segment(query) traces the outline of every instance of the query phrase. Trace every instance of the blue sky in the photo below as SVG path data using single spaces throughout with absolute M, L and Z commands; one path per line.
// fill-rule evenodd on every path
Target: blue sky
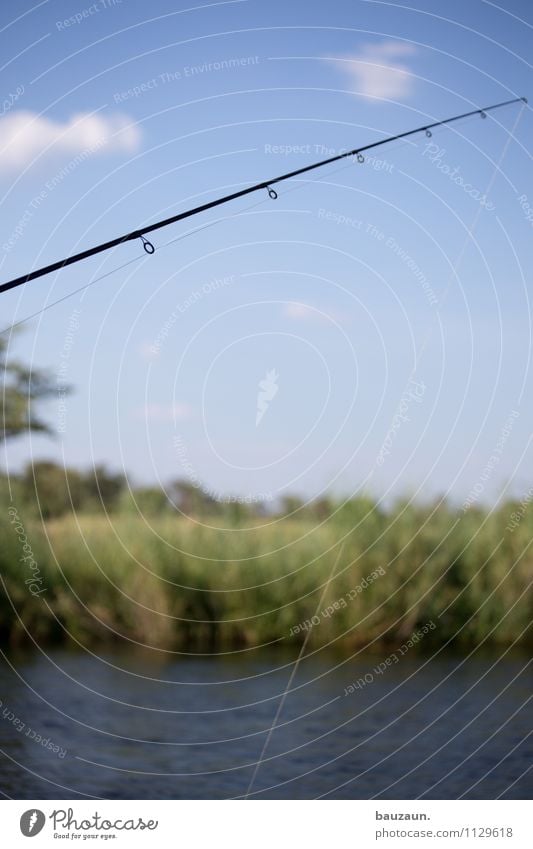
M 476 500 L 492 502 L 505 490 L 522 495 L 531 482 L 531 307 L 533 184 L 530 159 L 530 107 L 511 106 L 492 114 L 381 148 L 363 164 L 345 162 L 279 186 L 277 201 L 261 193 L 153 234 L 154 256 L 134 242 L 1 296 L 4 327 L 110 272 L 109 276 L 37 317 L 12 341 L 13 352 L 57 374 L 58 394 L 46 407 L 47 420 L 60 431 L 54 440 L 35 435 L 8 445 L 5 461 L 13 471 L 33 456 L 86 467 L 97 461 L 128 472 L 133 483 L 190 479 L 212 494 L 275 499 L 289 491 L 302 494 L 370 492 L 380 498 L 447 495 L 459 503 L 475 490 Z M 192 6 L 167 2 L 49 2 L 3 4 L 1 11 L 3 102 L 0 115 L 1 275 L 3 280 L 204 201 L 350 147 L 496 101 L 533 93 L 530 53 L 533 17 L 528 3 L 446 3 L 420 2 L 413 6 L 382 2 L 264 3 L 253 0 Z M 66 401 L 60 390 L 66 380 L 76 389 Z

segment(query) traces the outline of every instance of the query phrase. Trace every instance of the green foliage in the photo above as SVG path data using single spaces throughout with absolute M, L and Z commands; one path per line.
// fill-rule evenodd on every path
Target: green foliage
M 45 519 L 59 516 L 71 509 L 75 511 L 80 509 L 84 500 L 84 487 L 81 473 L 74 470 L 64 468 L 52 462 L 42 461 L 28 465 L 21 477 L 22 497 L 25 504 L 30 505 L 42 515 Z
M 116 474 L 109 471 L 102 465 L 97 465 L 89 472 L 82 477 L 82 483 L 84 491 L 84 496 L 87 501 L 102 505 L 107 511 L 115 509 L 117 505 L 122 492 L 126 485 L 126 477 L 122 474 Z
M 124 476 L 110 472 L 100 465 L 86 472 L 61 466 L 51 461 L 41 460 L 27 465 L 21 475 L 10 475 L 10 481 L 14 503 L 22 504 L 26 512 L 34 516 L 40 515 L 44 519 L 56 518 L 68 513 L 82 511 L 89 513 L 114 510 L 118 506 L 121 494 L 125 486 Z
M 436 625 L 424 639 L 422 648 L 431 649 L 436 645 L 525 644 L 531 639 L 533 563 L 533 508 L 525 511 L 516 528 L 508 529 L 510 507 L 488 514 L 478 510 L 461 514 L 444 505 L 417 506 L 401 503 L 389 512 L 378 510 L 369 499 L 352 499 L 318 523 L 311 506 L 292 517 L 244 518 L 237 530 L 233 516 L 226 513 L 214 523 L 180 516 L 158 489 L 142 489 L 134 493 L 138 507 L 125 509 L 126 489 L 121 492 L 113 517 L 80 513 L 41 523 L 19 506 L 19 512 L 46 587 L 46 606 L 28 593 L 19 542 L 6 510 L 0 516 L 3 545 L 0 551 L 0 567 L 9 595 L 0 598 L 0 634 L 16 643 L 25 640 L 23 627 L 11 607 L 12 602 L 26 628 L 40 639 L 96 643 L 125 638 L 164 649 L 206 652 L 247 646 L 300 644 L 308 632 L 297 626 L 319 613 L 319 621 L 310 632 L 308 649 L 331 645 L 347 652 L 367 645 L 398 644 L 431 620 Z M 325 599 L 318 603 L 327 584 Z
M 7 359 L 8 345 L 8 340 L 0 335 L 0 371 L 3 377 L 2 384 L 2 418 L 0 430 L 0 441 L 18 436 L 29 431 L 50 432 L 48 425 L 36 415 L 35 409 L 36 403 L 53 395 L 55 391 L 53 380 L 47 372 L 28 368 L 16 360 Z
M 169 513 L 173 508 L 164 490 L 157 487 L 140 487 L 133 490 L 129 489 L 123 489 L 117 502 L 117 506 L 120 513 L 129 514 L 137 514 L 148 517 L 165 515 Z

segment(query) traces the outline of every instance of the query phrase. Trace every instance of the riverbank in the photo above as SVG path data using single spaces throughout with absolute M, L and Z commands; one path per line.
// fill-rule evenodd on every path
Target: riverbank
M 43 523 L 17 510 L 1 522 L 0 570 L 4 584 L 0 604 L 0 637 L 3 643 L 18 646 L 28 643 L 101 645 L 126 640 L 164 650 L 211 652 L 252 646 L 301 644 L 307 638 L 310 647 L 334 646 L 345 651 L 362 646 L 400 645 L 428 626 L 418 642 L 429 649 L 436 645 L 529 644 L 533 607 L 533 555 L 529 547 L 533 534 L 533 517 L 510 503 L 493 513 L 400 505 L 387 514 L 360 500 L 320 522 L 290 517 L 258 519 L 239 526 L 212 527 L 184 517 L 144 518 L 138 515 L 72 515 Z

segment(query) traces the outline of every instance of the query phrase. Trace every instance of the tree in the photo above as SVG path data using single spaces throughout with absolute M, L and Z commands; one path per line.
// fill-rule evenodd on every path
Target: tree
M 22 486 L 23 498 L 27 505 L 33 509 L 38 509 L 45 519 L 56 518 L 71 510 L 76 511 L 80 509 L 86 497 L 84 482 L 82 476 L 77 470 L 64 467 L 57 464 L 52 461 L 43 460 L 28 464 L 20 479 Z
M 38 402 L 52 396 L 56 390 L 52 376 L 45 371 L 28 368 L 16 360 L 7 360 L 8 340 L 0 336 L 0 370 L 2 377 L 2 416 L 0 424 L 0 441 L 21 435 L 29 431 L 37 431 L 50 433 L 50 427 L 35 414 L 35 406 Z
M 296 495 L 284 495 L 280 500 L 280 515 L 285 516 L 292 516 L 293 514 L 297 514 L 305 508 L 305 501 L 300 497 Z
M 220 505 L 213 497 L 199 487 L 188 481 L 182 480 L 178 480 L 170 484 L 169 490 L 169 494 L 172 501 L 181 512 L 188 516 L 207 516 L 217 514 L 220 510 Z
M 157 487 L 138 487 L 133 490 L 123 489 L 118 504 L 119 511 L 134 513 L 138 513 L 144 516 L 153 516 L 170 515 L 174 509 L 164 489 Z
M 106 511 L 111 510 L 117 505 L 120 496 L 126 485 L 126 479 L 124 475 L 112 473 L 103 465 L 97 465 L 83 476 L 83 482 L 86 498 L 92 501 L 94 505 L 103 506 Z

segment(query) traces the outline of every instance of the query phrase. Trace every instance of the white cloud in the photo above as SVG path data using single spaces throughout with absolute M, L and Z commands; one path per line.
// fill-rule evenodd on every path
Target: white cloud
M 304 321 L 318 317 L 315 309 L 303 303 L 295 302 L 291 302 L 284 305 L 283 310 L 283 315 L 288 318 L 300 321 Z
M 142 359 L 149 360 L 153 360 L 158 356 L 158 352 L 153 343 L 149 342 L 143 342 L 139 348 L 139 353 Z
M 127 115 L 117 113 L 110 115 L 79 113 L 64 122 L 56 121 L 29 111 L 13 111 L 0 120 L 0 169 L 22 169 L 33 162 L 41 154 L 70 154 L 74 157 L 80 154 L 88 155 L 103 152 L 120 151 L 130 153 L 135 151 L 139 148 L 141 137 L 140 129 Z
M 193 410 L 189 404 L 185 403 L 176 403 L 172 404 L 147 404 L 140 412 L 142 417 L 148 420 L 156 422 L 166 422 L 187 419 L 191 417 Z
M 283 305 L 282 313 L 283 317 L 296 321 L 303 322 L 311 322 L 332 323 L 330 322 L 342 323 L 343 316 L 328 308 L 327 311 L 299 302 L 290 302 Z
M 417 50 L 415 46 L 406 42 L 389 40 L 376 43 L 370 43 L 363 45 L 360 51 L 353 57 L 346 59 L 333 59 L 336 65 L 350 76 L 352 82 L 354 93 L 370 98 L 400 100 L 408 98 L 414 89 L 415 76 L 408 66 L 403 60 L 416 54 Z

